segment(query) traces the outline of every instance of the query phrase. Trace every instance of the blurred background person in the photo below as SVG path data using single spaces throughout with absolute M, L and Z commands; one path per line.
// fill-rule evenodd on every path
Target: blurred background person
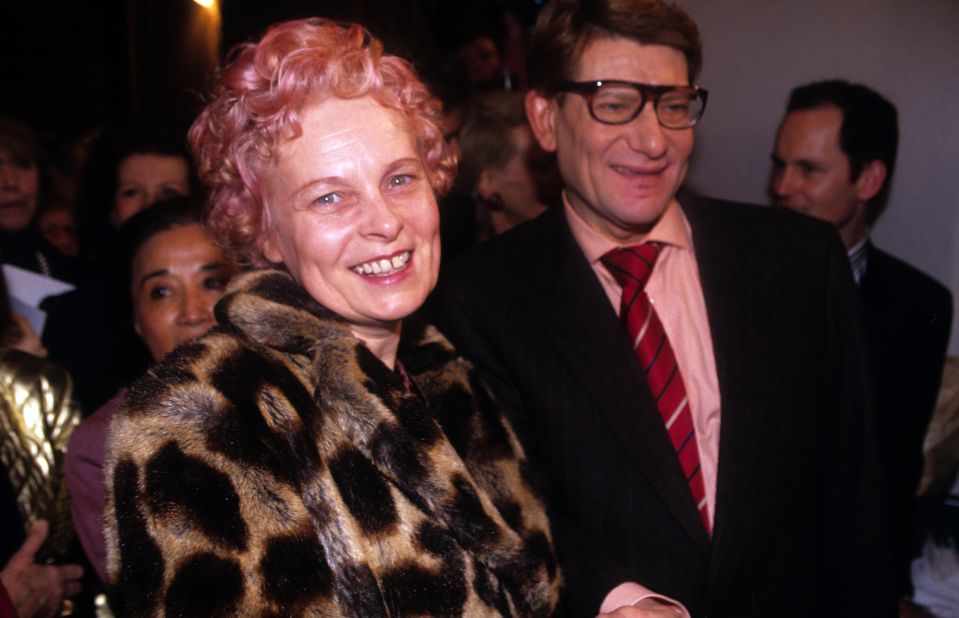
M 527 88 L 527 75 L 525 61 L 527 30 L 531 21 L 531 15 L 517 3 L 496 2 L 463 3 L 448 11 L 446 21 L 432 20 L 440 46 L 449 49 L 449 54 L 441 64 L 445 82 L 455 81 L 472 94 L 498 90 L 523 91 Z
M 202 177 L 212 187 L 209 226 L 241 262 L 264 268 L 236 277 L 216 308 L 218 327 L 170 355 L 133 386 L 111 425 L 106 469 L 108 573 L 120 614 L 150 615 L 158 611 L 186 615 L 268 614 L 273 615 L 549 615 L 557 599 L 558 583 L 545 512 L 523 475 L 524 455 L 511 430 L 473 370 L 433 328 L 404 324 L 435 285 L 440 264 L 436 195 L 449 187 L 455 167 L 442 139 L 439 106 L 403 59 L 382 53 L 382 44 L 359 25 L 311 19 L 276 24 L 258 41 L 234 50 L 216 91 L 190 132 Z
M 548 205 L 558 201 L 562 187 L 555 161 L 555 156 L 545 152 L 535 141 L 526 119 L 523 93 L 491 92 L 475 98 L 467 107 L 463 123 L 459 133 L 461 157 L 457 182 L 470 192 L 478 202 L 480 227 L 479 239 L 484 241 L 544 212 Z
M 0 167 L 3 193 L 0 202 L 0 229 L 6 232 L 15 232 L 27 229 L 37 208 L 40 188 L 39 143 L 32 129 L 25 124 L 13 118 L 1 118 L 0 123 Z
M 456 128 L 454 140 L 460 163 L 454 189 L 441 202 L 441 237 L 444 266 L 468 249 L 544 212 L 548 205 L 558 203 L 562 186 L 554 154 L 545 152 L 534 140 L 525 115 L 523 93 L 492 91 L 473 97 L 462 106 L 461 124 Z
M 0 244 L 5 262 L 22 268 L 67 282 L 74 282 L 80 277 L 80 266 L 75 257 L 62 254 L 41 235 L 36 228 L 36 216 L 43 198 L 43 175 L 41 169 L 42 147 L 34 130 L 24 122 L 12 117 L 0 117 Z
M 465 71 L 465 75 L 468 82 L 475 89 L 481 91 L 491 89 L 504 88 L 505 84 L 504 65 L 502 54 L 495 39 L 490 35 L 483 33 L 478 33 L 462 43 L 455 51 L 455 57 L 459 64 Z
M 157 152 L 132 152 L 120 162 L 117 171 L 117 186 L 112 215 L 117 225 L 121 225 L 137 212 L 161 199 L 190 194 L 190 161 L 182 156 Z
M 79 248 L 76 224 L 76 215 L 74 206 L 63 198 L 58 196 L 45 200 L 36 213 L 36 229 L 46 242 L 64 256 L 75 259 L 79 254 Z
M 141 374 L 151 362 L 149 352 L 128 326 L 130 322 L 127 279 L 123 270 L 126 261 L 118 244 L 119 231 L 125 221 L 157 200 L 179 196 L 200 195 L 191 159 L 185 145 L 185 133 L 158 128 L 148 131 L 116 130 L 105 133 L 93 148 L 81 182 L 78 225 L 79 248 L 89 265 L 75 290 L 46 299 L 40 306 L 48 315 L 43 340 L 52 360 L 69 370 L 76 383 L 78 398 L 86 415 L 99 408 L 121 388 Z M 103 350 L 107 352 L 92 355 L 90 350 Z
M 792 91 L 774 143 L 769 189 L 774 204 L 832 223 L 843 240 L 860 301 L 880 431 L 885 488 L 892 501 L 894 547 L 900 595 L 908 595 L 916 493 L 922 470 L 922 445 L 939 392 L 952 321 L 952 294 L 945 286 L 911 265 L 878 248 L 870 238 L 871 228 L 883 211 L 893 178 L 899 141 L 898 111 L 893 103 L 871 88 L 843 80 L 825 80 L 802 85 Z
M 198 186 L 193 167 L 193 162 L 186 148 L 186 138 L 184 129 L 169 127 L 161 119 L 157 127 L 147 129 L 117 128 L 103 134 L 94 145 L 80 184 L 78 200 L 81 214 L 80 225 L 81 244 L 85 252 L 93 259 L 109 258 L 109 249 L 113 246 L 118 228 L 136 212 L 161 199 L 197 194 Z
M 133 306 L 133 328 L 147 346 L 154 362 L 158 362 L 177 346 L 206 332 L 214 324 L 213 307 L 236 269 L 224 256 L 202 224 L 201 206 L 196 199 L 183 197 L 158 202 L 132 216 L 124 225 L 121 235 L 122 253 L 127 274 L 127 291 Z M 105 551 L 102 518 L 105 501 L 103 467 L 109 423 L 128 389 L 122 388 L 113 398 L 79 425 L 71 437 L 65 463 L 65 472 L 71 498 L 71 516 L 86 555 L 101 581 L 105 581 Z

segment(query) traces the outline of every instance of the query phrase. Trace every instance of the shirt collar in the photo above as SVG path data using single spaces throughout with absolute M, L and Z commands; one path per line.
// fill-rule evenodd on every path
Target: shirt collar
M 624 245 L 609 238 L 593 227 L 572 208 L 564 190 L 563 195 L 563 206 L 570 230 L 575 240 L 582 250 L 590 264 L 595 264 L 609 251 Z M 690 225 L 675 198 L 669 205 L 643 241 L 656 241 L 683 250 L 690 250 L 692 245 Z
M 849 259 L 853 274 L 856 283 L 859 284 L 864 273 L 868 265 L 868 257 L 867 246 L 869 238 L 868 233 L 858 242 L 847 250 L 847 254 Z

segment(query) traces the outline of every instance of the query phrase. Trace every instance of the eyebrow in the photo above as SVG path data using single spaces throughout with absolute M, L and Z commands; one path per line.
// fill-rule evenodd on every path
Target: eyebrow
M 791 165 L 815 170 L 826 169 L 826 166 L 816 160 L 805 158 L 800 158 L 789 162 Z M 787 161 L 779 157 L 774 153 L 770 155 L 771 162 L 776 165 L 785 167 L 787 165 Z
M 170 274 L 169 269 L 159 269 L 145 274 L 138 282 L 138 289 L 142 288 L 150 279 L 158 278 Z M 227 265 L 222 262 L 213 262 L 200 265 L 199 271 L 204 272 L 209 272 L 226 269 Z
M 347 177 L 341 176 L 329 176 L 311 180 L 294 190 L 290 195 L 290 199 L 295 198 L 317 185 L 326 184 L 336 185 L 349 183 Z M 393 174 L 400 168 L 406 165 L 413 165 L 425 167 L 425 164 L 419 156 L 410 156 L 398 159 L 388 164 L 386 168 L 386 176 Z
M 425 168 L 426 166 L 424 161 L 418 157 L 404 157 L 389 164 L 387 168 L 387 175 L 394 173 L 401 168 L 408 165 L 412 165 Z
M 327 176 L 329 177 L 320 178 L 311 180 L 305 183 L 290 193 L 288 199 L 292 201 L 297 198 L 302 194 L 307 192 L 314 187 L 319 185 L 328 184 L 336 185 L 345 183 L 344 177 L 340 176 Z

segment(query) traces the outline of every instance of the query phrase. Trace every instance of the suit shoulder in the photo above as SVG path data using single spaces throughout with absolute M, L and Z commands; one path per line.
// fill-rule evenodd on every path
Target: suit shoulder
M 916 267 L 893 255 L 872 246 L 869 256 L 869 261 L 864 285 L 876 288 L 894 288 L 908 296 L 921 297 L 940 306 L 952 307 L 952 295 L 948 288 L 931 276 Z
M 697 238 L 697 232 L 708 234 L 712 238 L 720 238 L 727 242 L 743 242 L 759 251 L 767 251 L 772 254 L 784 252 L 790 247 L 805 251 L 819 251 L 826 247 L 831 251 L 841 251 L 841 241 L 835 227 L 827 222 L 783 208 L 738 202 L 695 195 L 684 195 L 680 202 Z
M 684 195 L 681 203 L 688 217 L 706 219 L 711 223 L 723 223 L 730 225 L 762 226 L 771 230 L 783 230 L 791 234 L 810 234 L 830 236 L 835 234 L 834 227 L 827 222 L 788 209 L 695 195 Z
M 479 245 L 465 255 L 462 262 L 481 261 L 492 259 L 508 259 L 513 256 L 522 255 L 531 252 L 532 248 L 542 244 L 547 236 L 556 233 L 557 228 L 564 219 L 560 208 L 558 212 L 550 211 L 535 219 L 522 224 Z
M 457 287 L 461 282 L 500 281 L 527 271 L 532 263 L 544 258 L 543 252 L 554 249 L 563 224 L 561 208 L 559 212 L 550 211 L 539 217 L 516 227 L 473 248 L 455 259 L 441 279 L 441 287 Z

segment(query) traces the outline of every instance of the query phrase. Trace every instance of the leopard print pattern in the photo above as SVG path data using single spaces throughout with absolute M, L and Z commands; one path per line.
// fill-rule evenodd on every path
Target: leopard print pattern
M 349 330 L 346 324 L 314 301 L 287 273 L 262 269 L 237 278 L 216 308 L 218 325 L 205 336 L 178 349 L 134 385 L 110 429 L 106 478 L 110 490 L 105 514 L 111 599 L 118 616 L 548 616 L 556 606 L 560 582 L 544 508 L 528 482 L 523 448 L 475 372 L 434 328 L 405 325 L 399 357 L 413 385 L 380 362 Z

